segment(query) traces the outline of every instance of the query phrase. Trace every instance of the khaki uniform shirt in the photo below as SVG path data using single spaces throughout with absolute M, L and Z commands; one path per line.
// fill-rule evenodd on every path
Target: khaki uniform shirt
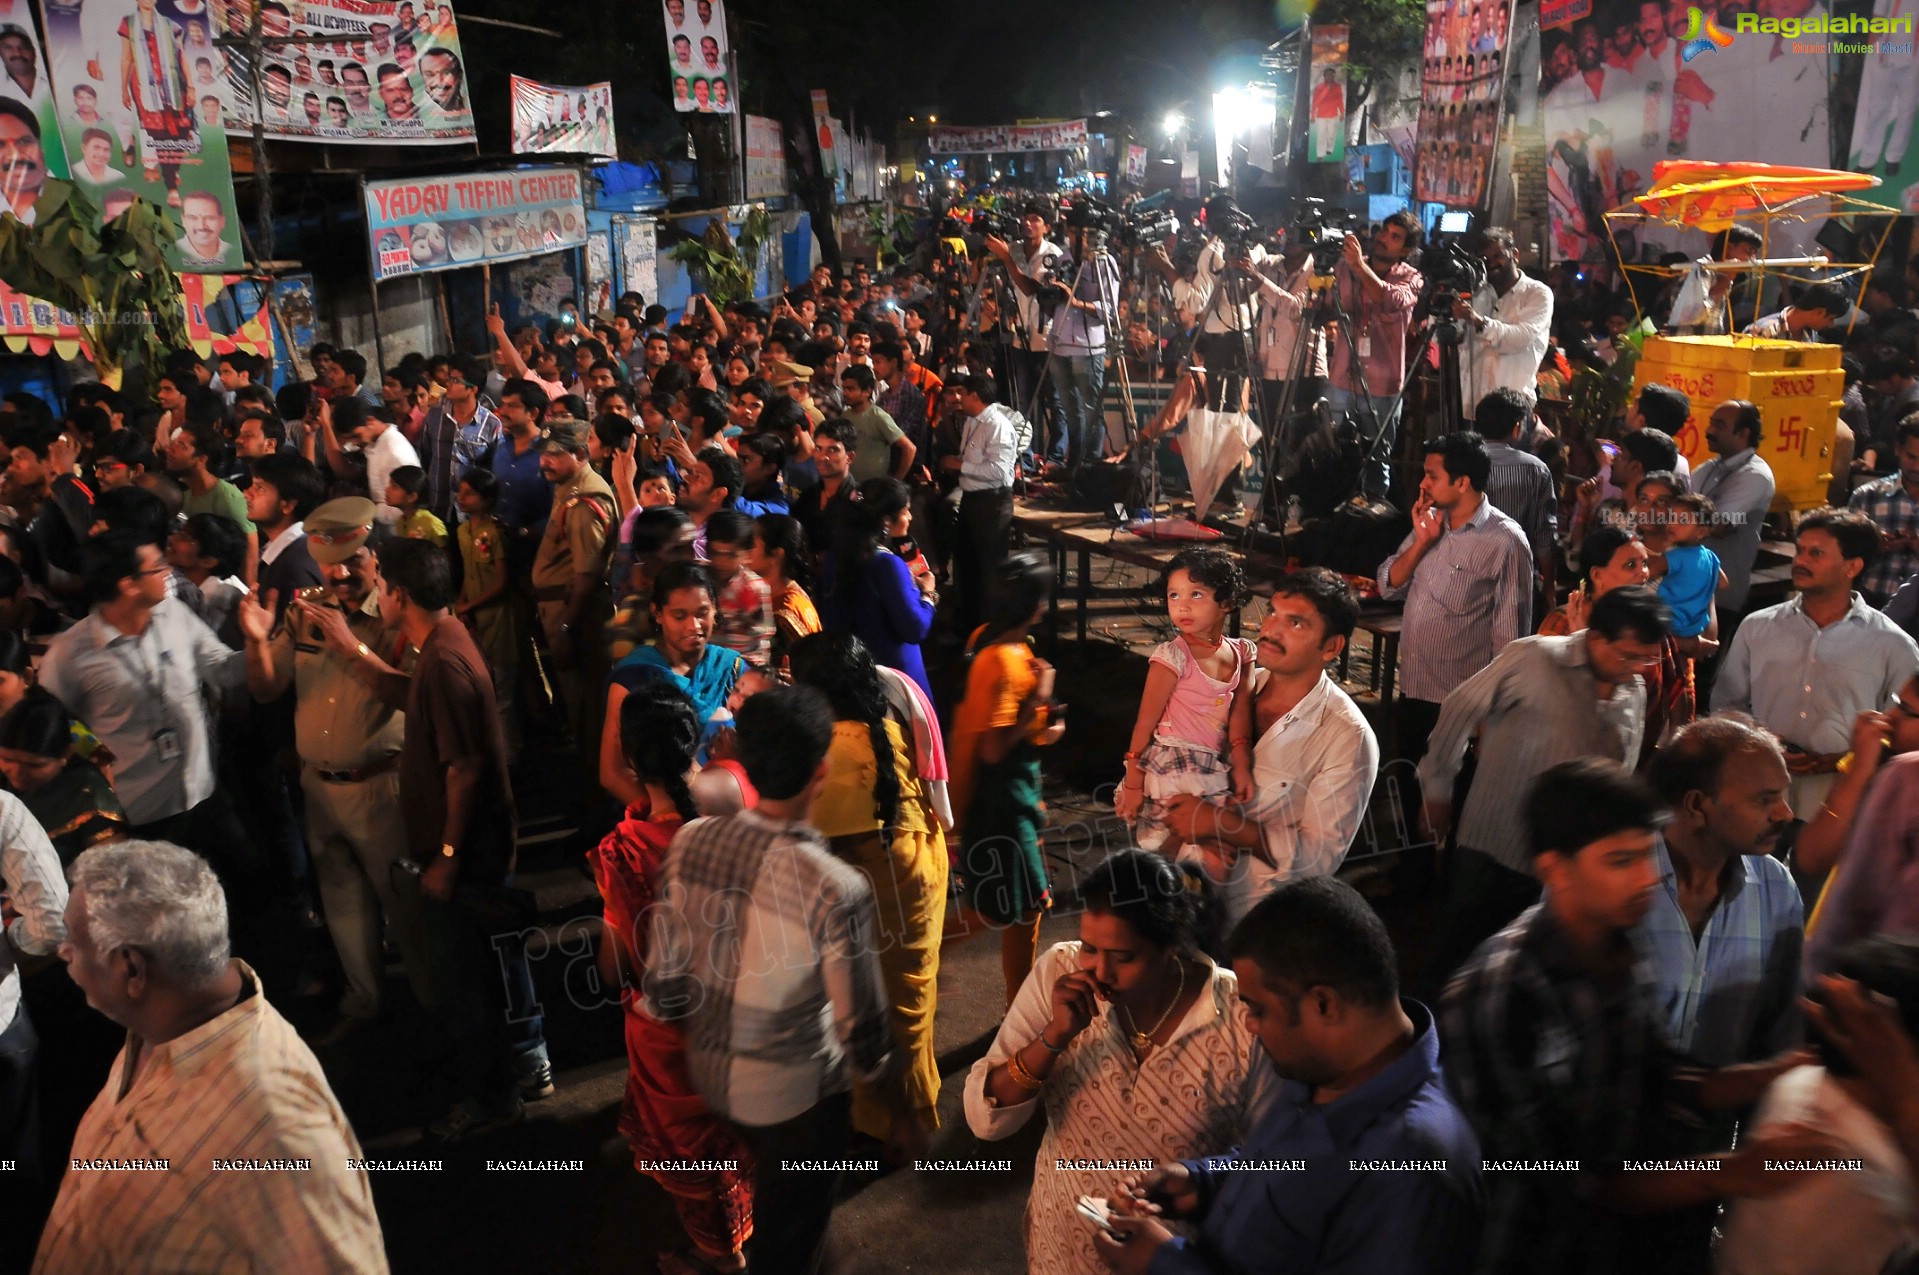
M 575 575 L 586 574 L 604 579 L 611 547 L 616 505 L 612 490 L 592 467 L 583 465 L 572 479 L 555 487 L 552 511 L 535 558 L 531 577 L 543 625 L 557 623 Z
M 303 763 L 325 770 L 342 771 L 365 768 L 397 755 L 403 746 L 404 714 L 389 707 L 373 689 L 352 674 L 348 662 L 327 650 L 317 630 L 308 622 L 298 622 L 292 611 L 273 637 L 271 651 L 275 670 L 284 669 L 290 659 L 296 700 L 294 717 L 296 750 Z M 381 624 L 377 591 L 347 618 L 353 634 L 396 668 L 400 666 L 395 649 L 403 644 Z

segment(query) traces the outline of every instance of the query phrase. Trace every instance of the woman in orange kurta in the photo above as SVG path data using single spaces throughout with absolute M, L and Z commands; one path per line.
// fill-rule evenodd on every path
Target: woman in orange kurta
M 657 679 L 631 690 L 620 706 L 620 734 L 626 758 L 645 789 L 645 800 L 630 805 L 623 820 L 589 856 L 604 903 L 604 941 L 599 950 L 602 979 L 621 988 L 629 1069 L 618 1127 L 633 1149 L 636 1166 L 670 1193 L 699 1265 L 714 1271 L 744 1270 L 743 1248 L 752 1231 L 753 1160 L 737 1134 L 707 1107 L 690 1080 L 680 1031 L 649 1016 L 639 992 L 646 954 L 646 926 L 669 844 L 683 822 L 696 814 L 689 785 L 705 728 L 690 698 L 676 687 Z M 660 1167 L 666 1161 L 730 1164 L 728 1168 L 701 1170 Z

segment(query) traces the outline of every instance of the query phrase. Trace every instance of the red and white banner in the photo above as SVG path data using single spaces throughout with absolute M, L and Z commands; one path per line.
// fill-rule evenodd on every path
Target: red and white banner
M 512 260 L 582 246 L 587 241 L 580 170 L 564 166 L 366 183 L 366 209 L 376 279 L 385 279 L 407 274 Z

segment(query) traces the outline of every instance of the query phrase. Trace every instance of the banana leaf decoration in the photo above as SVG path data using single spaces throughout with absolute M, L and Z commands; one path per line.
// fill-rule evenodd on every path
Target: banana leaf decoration
M 102 380 L 115 385 L 128 369 L 161 367 L 169 351 L 189 348 L 185 303 L 178 276 L 166 258 L 178 232 L 160 205 L 138 197 L 116 220 L 101 226 L 99 208 L 75 184 L 50 177 L 35 207 L 35 225 L 28 227 L 9 212 L 0 217 L 0 280 L 22 295 L 35 297 L 67 311 L 83 334 Z
M 764 208 L 754 208 L 744 219 L 737 244 L 728 232 L 723 216 L 711 218 L 699 239 L 689 239 L 671 247 L 667 256 L 687 266 L 695 281 L 721 307 L 753 299 L 761 254 L 772 233 L 771 217 Z

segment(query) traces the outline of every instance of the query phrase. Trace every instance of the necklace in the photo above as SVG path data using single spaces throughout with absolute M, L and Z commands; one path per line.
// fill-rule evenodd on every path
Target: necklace
M 1175 994 L 1151 1028 L 1144 1032 L 1135 1030 L 1129 1033 L 1129 1040 L 1136 1053 L 1143 1053 L 1153 1047 L 1153 1039 L 1183 995 L 1185 977 L 1183 961 L 1175 960 L 1178 973 L 1178 982 Z M 1126 1012 L 1129 1024 L 1136 1024 L 1131 1010 L 1127 1007 Z

